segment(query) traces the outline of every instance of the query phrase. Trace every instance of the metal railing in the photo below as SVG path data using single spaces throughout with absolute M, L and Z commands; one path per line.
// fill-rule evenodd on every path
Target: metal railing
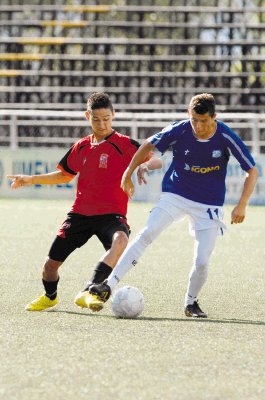
M 2 109 L 0 112 L 0 146 L 4 146 L 15 150 L 21 147 L 52 147 L 61 147 L 70 145 L 89 132 L 88 123 L 85 119 L 84 112 L 80 111 L 24 110 Z M 113 127 L 122 133 L 126 133 L 133 138 L 141 141 L 152 134 L 156 133 L 171 122 L 189 118 L 187 113 L 169 113 L 155 112 L 151 113 L 117 112 L 115 120 L 113 122 Z M 251 149 L 252 153 L 257 155 L 265 153 L 265 114 L 245 113 L 219 113 L 218 118 L 229 125 L 243 139 L 247 146 Z

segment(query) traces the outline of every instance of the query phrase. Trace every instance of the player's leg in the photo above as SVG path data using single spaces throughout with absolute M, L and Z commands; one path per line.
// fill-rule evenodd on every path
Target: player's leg
M 78 247 L 80 247 L 88 240 L 86 236 L 82 235 L 77 236 L 75 233 L 76 227 L 79 225 L 78 220 L 78 216 L 74 215 L 68 215 L 67 219 L 60 228 L 54 241 L 51 246 L 48 256 L 43 264 L 42 281 L 45 291 L 45 293 L 35 299 L 24 308 L 29 311 L 40 311 L 48 309 L 55 306 L 58 303 L 57 288 L 59 280 L 59 275 L 58 271 L 60 267 L 69 255 Z
M 92 283 L 100 283 L 104 281 L 110 274 L 117 263 L 121 255 L 125 249 L 128 243 L 128 239 L 130 234 L 130 228 L 125 218 L 120 216 L 113 215 L 102 218 L 98 227 L 96 234 L 99 239 L 103 245 L 106 251 L 101 258 L 98 263 L 93 273 L 84 290 L 88 290 Z
M 107 300 L 111 292 L 127 272 L 134 266 L 135 266 L 147 247 L 149 245 L 158 237 L 160 233 L 170 225 L 175 219 L 165 210 L 161 208 L 155 207 L 151 212 L 145 228 L 141 231 L 127 248 L 119 260 L 116 266 L 106 281 L 101 285 L 95 285 L 91 286 L 90 291 L 91 293 L 96 295 L 103 300 L 103 302 Z
M 42 278 L 42 282 L 44 287 L 45 293 L 34 300 L 26 306 L 26 310 L 31 311 L 40 311 L 48 309 L 55 306 L 58 303 L 57 288 L 59 280 L 59 275 L 58 271 L 60 267 L 71 252 L 75 250 L 76 246 L 69 244 L 67 239 L 63 239 L 57 236 L 51 246 L 48 257 L 46 259 L 43 265 Z
M 98 305 L 95 297 L 88 292 L 91 285 L 100 283 L 107 279 L 127 245 L 130 229 L 125 218 L 117 215 L 110 215 L 99 219 L 96 234 L 103 245 L 106 251 L 99 261 L 91 277 L 82 291 L 78 293 L 75 299 L 76 304 L 81 307 L 88 307 L 94 311 L 100 311 L 102 308 L 102 302 Z
M 193 265 L 189 277 L 189 281 L 185 298 L 185 312 L 186 316 L 193 317 L 199 317 L 206 318 L 207 316 L 199 307 L 197 299 L 200 292 L 207 279 L 208 273 L 208 267 L 211 255 L 213 251 L 215 246 L 219 228 L 218 227 L 214 227 L 209 229 L 195 231 L 194 258 Z

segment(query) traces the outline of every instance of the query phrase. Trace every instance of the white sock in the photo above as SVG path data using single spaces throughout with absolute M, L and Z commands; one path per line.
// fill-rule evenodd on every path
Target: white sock
M 132 267 L 136 265 L 139 259 L 143 253 L 145 249 L 140 239 L 140 235 L 138 235 L 130 245 L 126 248 L 125 252 L 121 257 L 118 263 L 109 276 L 106 281 L 106 282 L 112 291 L 123 277 Z
M 186 307 L 188 305 L 192 305 L 196 300 L 197 302 L 197 297 L 194 297 L 188 294 L 186 294 L 185 297 L 185 301 L 184 306 Z
M 201 230 L 195 232 L 196 238 L 194 248 L 194 264 L 190 273 L 189 278 L 189 282 L 187 290 L 185 297 L 185 306 L 192 304 L 196 301 L 199 294 L 201 290 L 207 279 L 208 271 L 208 266 L 211 254 L 213 252 L 218 234 L 218 228 L 214 228 L 212 229 Z
M 161 232 L 173 222 L 173 218 L 164 210 L 160 208 L 155 207 L 151 212 L 149 218 L 145 227 L 128 246 L 110 275 L 107 279 L 107 283 L 110 287 L 112 291 L 127 272 L 134 266 L 135 266 L 149 244 L 150 244 L 158 237 Z

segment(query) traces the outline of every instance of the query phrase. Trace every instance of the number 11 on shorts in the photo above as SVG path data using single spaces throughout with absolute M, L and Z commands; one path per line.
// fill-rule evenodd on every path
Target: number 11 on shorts
M 208 213 L 210 219 L 214 219 L 213 217 L 213 213 L 217 214 L 216 215 L 218 219 L 219 217 L 218 210 L 217 208 L 213 210 L 209 208 L 208 208 L 206 212 Z

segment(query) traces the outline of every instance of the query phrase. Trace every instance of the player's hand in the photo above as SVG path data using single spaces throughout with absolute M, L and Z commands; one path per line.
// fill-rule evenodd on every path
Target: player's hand
M 126 194 L 127 194 L 130 199 L 133 197 L 134 193 L 134 184 L 133 184 L 131 176 L 127 176 L 125 171 L 125 173 L 123 175 L 121 182 L 121 187 Z
M 27 186 L 32 184 L 32 181 L 33 177 L 29 175 L 7 175 L 7 178 L 11 180 L 12 180 L 11 187 L 13 189 L 17 189 L 23 186 Z
M 233 224 L 242 223 L 244 220 L 245 219 L 246 207 L 245 205 L 238 205 L 232 210 L 231 217 L 231 224 Z
M 142 183 L 147 184 L 147 181 L 145 177 L 145 174 L 149 175 L 149 170 L 146 164 L 145 163 L 140 165 L 137 172 L 137 176 L 138 184 L 141 185 Z

